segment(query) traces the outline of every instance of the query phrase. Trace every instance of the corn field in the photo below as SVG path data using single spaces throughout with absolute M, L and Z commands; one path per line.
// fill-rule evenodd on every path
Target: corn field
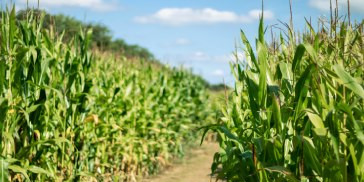
M 30 11 L 24 21 L 17 21 L 15 7 L 1 14 L 0 47 L 0 174 L 0 181 L 136 181 L 138 177 L 152 174 L 168 163 L 171 158 L 182 155 L 186 141 L 194 141 L 197 136 L 195 129 L 208 118 L 209 109 L 205 101 L 207 97 L 202 79 L 183 69 L 173 69 L 136 59 L 128 60 L 122 57 L 98 52 L 91 53 L 88 46 L 92 40 L 91 30 L 82 30 L 67 44 L 62 39 L 62 35 L 56 35 L 52 29 L 42 29 L 42 16 L 37 16 Z
M 319 29 L 315 31 L 311 23 L 307 21 L 307 31 L 297 34 L 289 24 L 286 32 L 280 32 L 278 39 L 272 38 L 272 43 L 265 42 L 265 29 L 262 18 L 259 27 L 259 35 L 256 41 L 256 52 L 242 30 L 241 35 L 244 46 L 245 60 L 238 60 L 230 65 L 235 77 L 235 88 L 222 108 L 223 115 L 219 124 L 208 126 L 206 130 L 213 130 L 218 134 L 221 151 L 215 154 L 211 170 L 221 179 L 229 181 L 364 181 L 364 77 L 364 21 L 350 25 L 347 21 L 336 20 L 329 23 L 319 22 Z

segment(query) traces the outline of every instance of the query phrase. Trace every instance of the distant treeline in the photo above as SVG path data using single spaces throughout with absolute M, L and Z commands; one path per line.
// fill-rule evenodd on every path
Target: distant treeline
M 222 83 L 218 84 L 208 84 L 208 88 L 213 91 L 221 91 L 228 90 L 232 89 L 227 85 Z
M 53 15 L 43 10 L 34 10 L 33 12 L 35 17 L 44 18 L 43 23 L 43 27 L 47 29 L 52 29 L 59 35 L 64 33 L 63 38 L 66 42 L 70 40 L 79 32 L 80 28 L 87 29 L 93 29 L 93 35 L 92 37 L 93 41 L 93 48 L 96 48 L 102 51 L 111 51 L 114 53 L 120 54 L 126 57 L 136 57 L 148 60 L 152 60 L 155 61 L 154 55 L 145 48 L 141 47 L 138 45 L 131 45 L 127 43 L 122 39 L 118 38 L 114 39 L 111 32 L 109 28 L 99 23 L 87 23 L 76 19 L 76 18 L 60 14 Z M 22 20 L 26 19 L 29 10 L 20 10 L 17 14 L 17 19 Z

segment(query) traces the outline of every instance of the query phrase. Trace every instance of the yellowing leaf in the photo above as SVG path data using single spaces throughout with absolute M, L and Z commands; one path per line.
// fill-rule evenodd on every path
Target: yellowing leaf
M 307 112 L 307 116 L 308 116 L 311 122 L 315 127 L 316 128 L 325 128 L 323 121 L 318 115 L 310 112 Z

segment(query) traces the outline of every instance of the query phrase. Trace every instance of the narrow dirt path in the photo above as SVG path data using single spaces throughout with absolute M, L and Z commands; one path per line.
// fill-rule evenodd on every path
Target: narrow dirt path
M 210 175 L 211 171 L 210 169 L 213 159 L 214 153 L 218 151 L 219 147 L 217 143 L 213 143 L 205 142 L 202 146 L 197 148 L 193 150 L 187 155 L 186 160 L 178 164 L 174 165 L 165 171 L 158 175 L 147 179 L 142 180 L 142 182 L 207 182 L 212 181 Z

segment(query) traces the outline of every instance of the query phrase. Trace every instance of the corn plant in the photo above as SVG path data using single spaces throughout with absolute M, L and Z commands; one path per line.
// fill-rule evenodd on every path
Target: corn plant
M 222 108 L 223 116 L 221 120 L 221 124 L 208 126 L 207 130 L 212 129 L 219 135 L 220 151 L 215 154 L 212 166 L 212 172 L 217 174 L 218 178 L 230 181 L 364 181 L 364 91 L 363 87 L 364 71 L 364 43 L 363 23 L 351 26 L 346 22 L 335 21 L 327 27 L 322 25 L 317 32 L 313 29 L 311 24 L 307 22 L 308 31 L 301 34 L 295 33 L 289 25 L 286 39 L 282 32 L 279 39 L 270 44 L 265 41 L 265 28 L 261 19 L 259 27 L 259 36 L 256 40 L 256 52 L 242 30 L 241 35 L 246 59 L 237 61 L 230 65 L 235 77 L 235 88 L 228 103 Z
M 209 109 L 205 103 L 206 97 L 203 81 L 188 71 L 180 69 L 172 69 L 146 61 L 129 59 L 114 56 L 98 52 L 90 53 L 88 46 L 92 40 L 92 30 L 82 30 L 69 41 L 64 43 L 61 35 L 55 35 L 52 29 L 43 29 L 42 22 L 44 16 L 29 11 L 23 21 L 17 21 L 15 7 L 1 14 L 0 31 L 0 181 L 88 181 L 95 180 L 118 181 L 136 181 L 139 176 L 153 174 L 168 163 L 172 157 L 182 156 L 185 144 L 196 139 L 197 135 L 194 130 L 206 119 Z

